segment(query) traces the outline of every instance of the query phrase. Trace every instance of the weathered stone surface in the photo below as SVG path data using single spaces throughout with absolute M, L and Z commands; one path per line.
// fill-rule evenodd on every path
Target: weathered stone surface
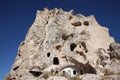
M 28 31 L 28 32 L 25 39 L 20 45 L 18 49 L 18 54 L 16 58 L 8 77 L 7 78 L 9 77 L 10 80 L 67 80 L 71 79 L 72 76 L 74 79 L 79 79 L 81 75 L 82 77 L 83 75 L 82 79 L 85 80 L 94 80 L 101 79 L 101 76 L 105 77 L 104 76 L 106 72 L 106 70 L 111 71 L 112 71 L 112 66 L 114 67 L 115 73 L 119 67 L 118 68 L 119 60 L 119 46 L 115 47 L 109 44 L 115 42 L 114 38 L 110 37 L 109 33 L 107 28 L 102 26 L 98 24 L 93 15 L 91 16 L 86 17 L 80 14 L 76 15 L 73 15 L 73 11 L 66 12 L 61 9 L 54 9 L 52 10 L 44 9 L 44 11 L 37 11 L 36 18 L 33 24 Z M 112 63 L 112 55 L 116 49 L 118 50 L 115 54 L 114 58 L 117 59 L 118 63 Z M 117 76 L 119 72 L 119 70 L 118 69 Z M 109 45 L 111 46 L 109 49 Z M 91 76 L 86 76 L 89 75 Z
M 60 76 L 52 76 L 47 79 L 49 80 L 69 80 L 67 78 Z
M 120 61 L 116 60 L 112 60 L 110 64 L 105 66 L 106 72 L 105 70 L 105 75 L 106 75 L 119 74 L 120 76 Z
M 111 43 L 110 46 L 109 50 L 112 51 L 108 54 L 110 54 L 110 58 L 112 59 L 117 58 L 119 61 L 120 59 L 120 43 Z

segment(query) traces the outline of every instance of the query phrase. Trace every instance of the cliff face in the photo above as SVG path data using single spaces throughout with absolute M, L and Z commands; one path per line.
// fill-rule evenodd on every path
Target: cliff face
M 44 9 L 44 11 L 37 11 L 36 18 L 33 24 L 30 28 L 27 34 L 25 39 L 20 45 L 18 51 L 18 55 L 17 55 L 14 63 L 10 72 L 6 78 L 6 80 L 58 80 L 56 79 L 63 80 L 68 80 L 74 77 L 75 78 L 76 77 L 79 79 L 86 80 L 90 79 L 101 80 L 110 74 L 109 80 L 113 78 L 117 78 L 116 79 L 120 76 L 113 76 L 118 74 L 120 73 L 120 69 L 118 69 L 118 66 L 120 66 L 120 61 L 119 63 L 120 55 L 120 49 L 119 51 L 120 44 L 118 43 L 112 43 L 116 41 L 111 37 L 110 36 L 107 28 L 99 25 L 95 19 L 93 15 L 91 16 L 86 17 L 80 14 L 74 15 L 72 10 L 68 12 L 66 12 L 61 9 L 56 9 L 52 10 Z M 113 70 L 112 65 L 115 66 Z M 113 75 L 109 73 L 114 73 L 114 75 Z M 117 44 L 117 49 L 116 47 Z

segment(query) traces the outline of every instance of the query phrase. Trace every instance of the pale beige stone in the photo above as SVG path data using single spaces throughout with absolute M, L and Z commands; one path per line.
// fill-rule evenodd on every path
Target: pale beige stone
M 66 12 L 61 9 L 56 8 L 52 10 L 44 9 L 44 11 L 40 11 L 38 10 L 36 14 L 36 18 L 34 22 L 28 31 L 28 32 L 25 39 L 20 45 L 18 50 L 18 54 L 12 67 L 10 74 L 11 79 L 18 80 L 47 80 L 45 79 L 51 80 L 52 78 L 49 77 L 53 76 L 57 76 L 52 79 L 57 80 L 58 76 L 61 80 L 67 80 L 68 77 L 72 77 L 70 75 L 66 78 L 62 77 L 65 69 L 65 73 L 69 73 L 68 72 L 72 75 L 76 76 L 77 75 L 83 75 L 87 74 L 91 74 L 94 80 L 95 78 L 96 80 L 96 76 L 94 78 L 93 76 L 94 75 L 97 75 L 99 78 L 101 74 L 104 75 L 105 67 L 103 66 L 109 65 L 111 61 L 109 51 L 110 53 L 109 48 L 110 43 L 115 42 L 113 38 L 109 35 L 109 29 L 98 24 L 94 16 L 93 15 L 86 17 L 80 14 L 76 15 L 73 15 L 73 11 Z M 87 80 L 89 77 L 88 78 L 84 78 L 83 80 Z M 66 66 L 69 66 L 67 69 Z M 71 71 L 73 71 L 75 72 L 71 72 Z M 91 80 L 93 79 L 91 78 L 90 76 Z

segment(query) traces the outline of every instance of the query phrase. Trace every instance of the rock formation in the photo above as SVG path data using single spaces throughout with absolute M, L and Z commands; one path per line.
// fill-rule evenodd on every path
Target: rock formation
M 64 11 L 61 9 L 55 9 L 51 10 L 45 9 L 42 11 L 37 10 L 36 18 L 33 24 L 30 28 L 27 34 L 25 39 L 20 45 L 18 49 L 18 55 L 17 55 L 14 63 L 10 72 L 6 78 L 6 80 L 89 80 L 114 80 L 119 80 L 120 78 L 120 68 L 119 70 L 120 64 L 120 45 L 119 43 L 115 43 L 114 38 L 113 38 L 109 35 L 108 28 L 99 25 L 93 15 L 86 17 L 80 14 L 74 15 L 72 10 L 68 12 Z

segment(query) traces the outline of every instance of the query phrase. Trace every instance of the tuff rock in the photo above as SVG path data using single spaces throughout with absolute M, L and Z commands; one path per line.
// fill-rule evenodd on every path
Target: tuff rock
M 18 54 L 12 67 L 11 70 L 5 80 L 74 80 L 89 80 L 112 80 L 112 78 L 118 80 L 120 73 L 120 68 L 119 70 L 120 64 L 120 45 L 119 43 L 115 43 L 114 38 L 109 35 L 109 29 L 98 24 L 94 16 L 93 15 L 86 17 L 85 16 L 80 14 L 74 15 L 72 10 L 68 12 L 61 9 L 57 9 L 49 10 L 45 8 L 43 11 L 37 11 L 36 18 L 34 22 L 28 31 L 28 32 L 25 39 L 20 45 L 18 49 Z

